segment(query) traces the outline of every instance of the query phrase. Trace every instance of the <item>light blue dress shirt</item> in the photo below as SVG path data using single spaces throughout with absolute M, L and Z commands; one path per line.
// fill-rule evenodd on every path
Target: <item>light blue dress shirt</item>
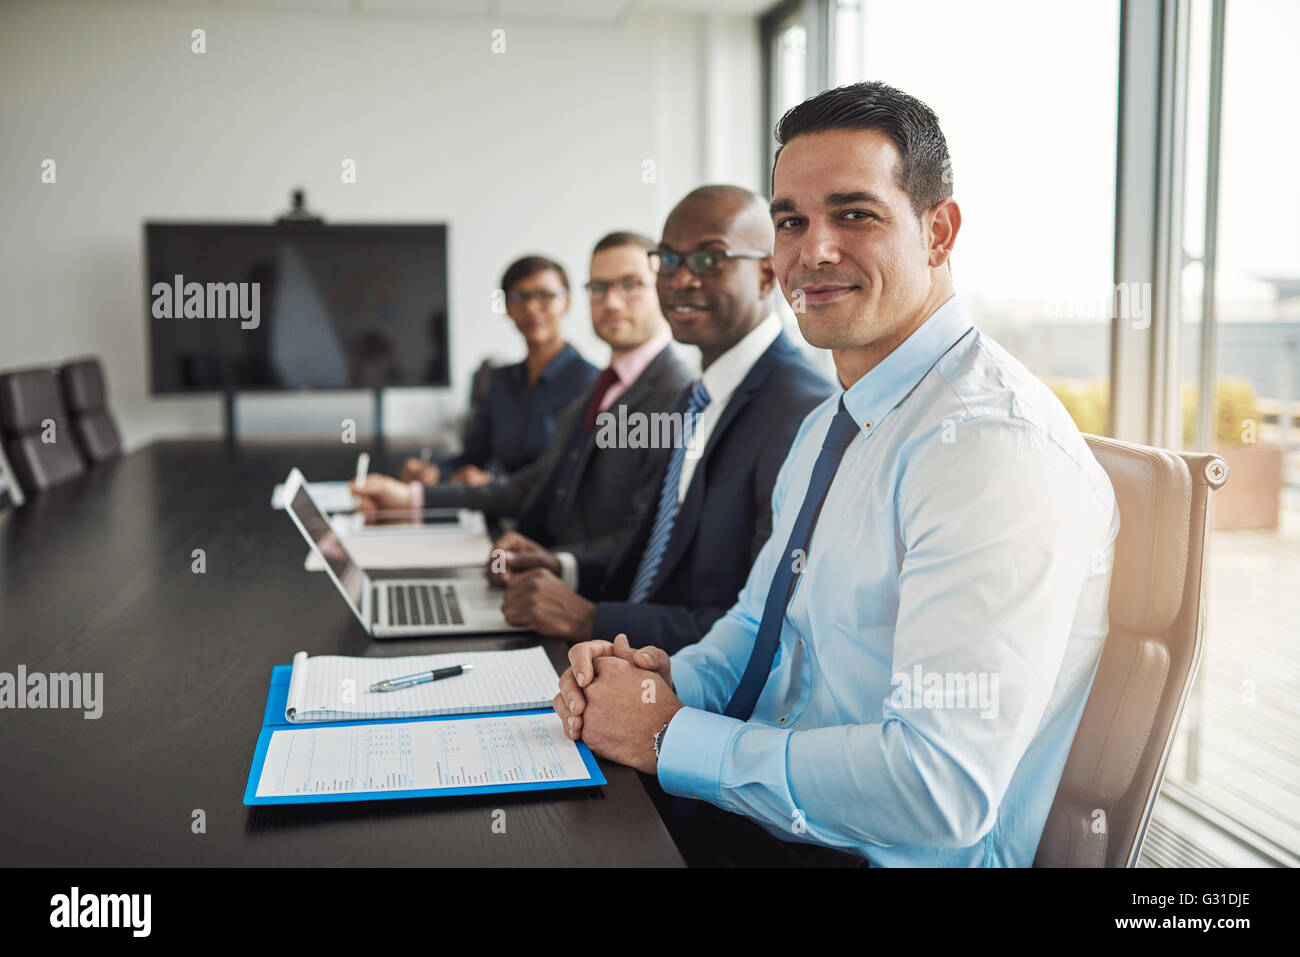
M 1060 402 L 1012 356 L 973 326 L 954 296 L 865 377 L 808 414 L 773 490 L 774 529 L 734 607 L 700 641 L 672 656 L 672 679 L 682 703 L 663 741 L 657 772 L 664 790 L 747 816 L 780 838 L 841 848 L 867 857 L 873 865 L 1030 866 L 1093 680 L 1107 630 L 1107 600 L 1118 514 L 1110 482 Z M 722 715 L 750 656 L 777 561 L 800 563 L 773 667 L 748 723 Z M 782 555 L 840 396 L 861 428 L 845 452 L 805 555 Z

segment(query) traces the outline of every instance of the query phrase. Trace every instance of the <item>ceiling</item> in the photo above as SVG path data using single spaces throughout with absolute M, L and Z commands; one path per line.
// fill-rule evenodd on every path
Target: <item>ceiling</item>
M 155 2 L 170 6 L 346 12 L 377 15 L 450 16 L 488 19 L 497 17 L 580 22 L 590 24 L 617 24 L 633 13 L 683 13 L 758 16 L 773 6 L 778 0 L 155 0 Z

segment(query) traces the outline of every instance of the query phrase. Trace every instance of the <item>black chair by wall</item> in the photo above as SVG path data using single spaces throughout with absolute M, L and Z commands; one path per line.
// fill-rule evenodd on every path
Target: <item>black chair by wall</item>
M 20 486 L 4 451 L 4 443 L 0 440 L 0 515 L 24 504 L 25 500 Z
M 14 371 L 0 374 L 0 430 L 9 459 L 24 490 L 35 492 L 43 490 L 84 473 L 85 463 L 74 439 L 60 392 L 57 376 L 52 369 L 40 368 Z
M 105 384 L 101 364 L 96 357 L 67 362 L 60 371 L 60 380 L 74 435 L 85 457 L 90 463 L 95 464 L 117 457 L 121 454 L 122 446 L 119 432 L 107 408 Z

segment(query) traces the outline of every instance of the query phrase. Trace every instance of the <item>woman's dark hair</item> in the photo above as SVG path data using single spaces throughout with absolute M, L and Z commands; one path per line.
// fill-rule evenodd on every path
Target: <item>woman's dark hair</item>
M 951 162 L 946 141 L 934 112 L 921 101 L 883 83 L 863 82 L 825 91 L 792 108 L 782 116 L 775 130 L 778 159 L 783 146 L 797 136 L 835 130 L 878 130 L 889 136 L 901 155 L 897 184 L 909 197 L 917 216 L 953 194 Z
M 538 273 L 546 271 L 553 271 L 557 273 L 564 288 L 568 292 L 570 288 L 569 281 L 563 266 L 551 259 L 540 255 L 529 255 L 516 260 L 507 267 L 501 279 L 501 289 L 508 295 L 512 286 L 522 280 Z

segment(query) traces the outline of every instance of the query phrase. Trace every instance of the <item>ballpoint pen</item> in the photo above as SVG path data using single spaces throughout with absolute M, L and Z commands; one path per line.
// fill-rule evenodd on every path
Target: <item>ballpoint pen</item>
M 400 690 L 413 686 L 459 675 L 473 669 L 472 665 L 459 665 L 450 667 L 422 672 L 406 676 L 384 680 L 372 685 L 369 690 L 373 692 L 386 692 Z

